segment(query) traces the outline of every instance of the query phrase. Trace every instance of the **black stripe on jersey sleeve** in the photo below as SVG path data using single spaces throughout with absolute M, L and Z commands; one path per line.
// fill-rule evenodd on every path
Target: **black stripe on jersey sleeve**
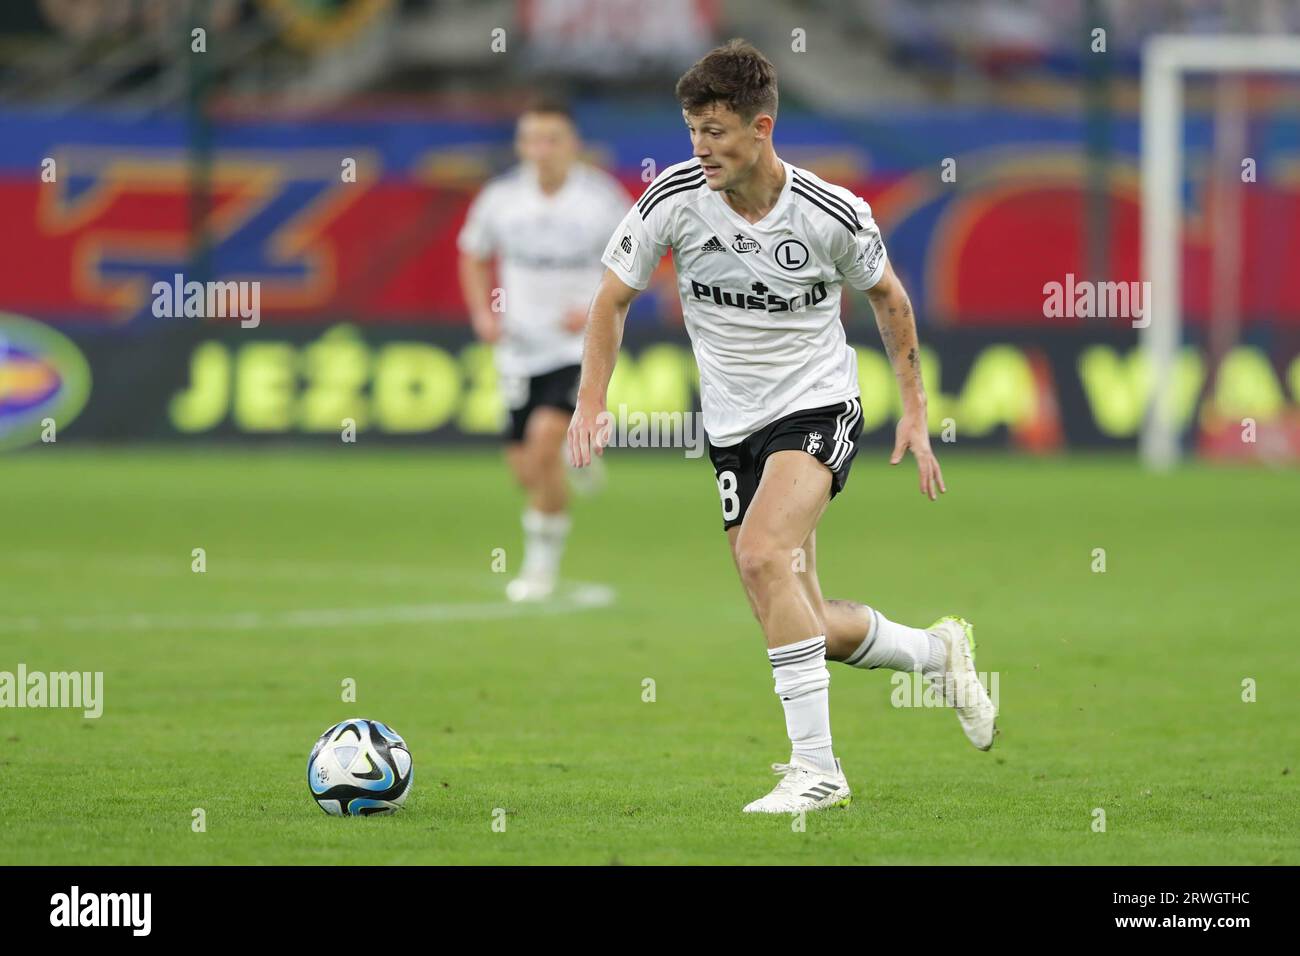
M 693 191 L 705 183 L 705 177 L 701 174 L 698 178 L 659 192 L 655 197 L 641 213 L 643 221 L 647 218 L 655 206 L 668 197 L 678 193 Z
M 859 232 L 863 228 L 853 208 L 849 203 L 817 184 L 796 175 L 794 181 L 826 200 L 832 205 L 846 214 L 856 227 Z
M 643 217 L 647 214 L 647 205 L 652 205 L 655 198 L 661 194 L 674 183 L 679 183 L 685 179 L 698 175 L 702 175 L 702 169 L 698 164 L 681 170 L 664 179 L 657 179 L 651 183 L 638 201 L 637 205 Z
M 802 197 L 815 206 L 819 208 L 844 226 L 851 234 L 856 235 L 858 231 L 851 222 L 836 210 L 825 204 L 818 198 L 802 189 L 799 185 L 792 185 L 792 192 Z

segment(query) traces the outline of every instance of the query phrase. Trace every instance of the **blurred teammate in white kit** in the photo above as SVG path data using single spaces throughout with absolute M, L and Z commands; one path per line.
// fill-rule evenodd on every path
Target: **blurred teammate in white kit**
M 624 216 L 631 198 L 613 176 L 580 160 L 581 141 L 571 112 L 562 103 L 546 100 L 531 106 L 519 117 L 515 145 L 521 164 L 487 183 L 473 202 L 458 238 L 460 282 L 475 334 L 493 347 L 501 391 L 510 418 L 506 452 L 507 462 L 528 499 L 522 520 L 525 546 L 520 572 L 507 586 L 507 596 L 513 601 L 544 600 L 554 591 L 569 526 L 567 472 L 562 449 L 575 403 L 588 306 L 603 274 L 601 256 L 610 234 Z M 493 281 L 493 265 L 499 273 L 499 283 Z

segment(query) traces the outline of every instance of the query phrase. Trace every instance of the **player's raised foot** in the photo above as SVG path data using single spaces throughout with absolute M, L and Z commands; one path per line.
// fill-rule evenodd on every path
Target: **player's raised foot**
M 976 748 L 986 751 L 992 747 L 996 731 L 996 708 L 978 677 L 974 662 L 975 639 L 972 625 L 960 617 L 946 616 L 937 621 L 926 630 L 946 643 L 947 653 L 944 673 L 930 675 L 930 679 L 943 693 L 945 702 L 956 709 L 959 722 L 965 734 Z
M 535 570 L 528 570 L 508 582 L 506 589 L 507 600 L 517 603 L 545 601 L 554 593 L 556 581 L 555 575 Z
M 774 763 L 771 768 L 783 778 L 769 794 L 744 806 L 743 813 L 795 813 L 839 807 L 847 807 L 851 802 L 851 791 L 837 758 L 835 773 L 820 771 L 793 758 L 790 763 Z

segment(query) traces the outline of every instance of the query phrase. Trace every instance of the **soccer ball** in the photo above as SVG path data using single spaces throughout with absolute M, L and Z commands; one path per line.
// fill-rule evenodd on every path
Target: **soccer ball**
M 400 808 L 409 795 L 412 779 L 412 758 L 404 740 L 381 721 L 353 718 L 336 724 L 323 733 L 312 748 L 307 767 L 308 784 L 314 799 L 327 814 L 339 816 L 390 814 Z

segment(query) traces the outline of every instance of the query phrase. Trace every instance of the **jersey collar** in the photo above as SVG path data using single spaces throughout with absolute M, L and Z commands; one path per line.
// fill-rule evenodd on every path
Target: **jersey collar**
M 545 202 L 552 202 L 556 200 L 572 187 L 577 173 L 577 162 L 571 166 L 559 188 L 553 193 L 547 194 L 542 189 L 537 167 L 530 163 L 522 163 L 521 167 L 524 177 L 534 195 L 539 199 Z
M 785 171 L 785 180 L 780 195 L 771 210 L 762 218 L 756 222 L 749 222 L 731 207 L 719 192 L 710 191 L 714 200 L 723 210 L 725 215 L 741 229 L 763 229 L 770 228 L 779 218 L 790 197 L 793 178 L 793 169 L 787 161 L 780 160 Z

